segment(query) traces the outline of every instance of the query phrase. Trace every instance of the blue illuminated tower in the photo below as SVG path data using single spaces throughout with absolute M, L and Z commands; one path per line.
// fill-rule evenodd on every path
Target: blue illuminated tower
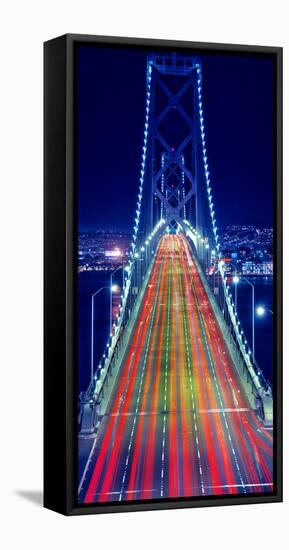
M 183 222 L 187 217 L 195 227 L 200 225 L 202 209 L 197 199 L 198 169 L 200 155 L 201 133 L 200 135 L 198 85 L 200 64 L 197 58 L 172 55 L 153 55 L 148 58 L 148 65 L 151 77 L 150 118 L 148 128 L 148 157 L 146 173 L 147 192 L 150 196 L 150 207 L 147 214 L 150 228 L 154 227 L 160 218 L 164 218 L 170 228 L 185 227 Z

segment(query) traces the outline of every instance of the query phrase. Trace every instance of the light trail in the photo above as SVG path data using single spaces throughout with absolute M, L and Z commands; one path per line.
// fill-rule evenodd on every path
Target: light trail
M 161 238 L 157 251 L 153 268 L 122 365 L 118 374 L 107 411 L 101 421 L 96 440 L 86 466 L 79 491 L 80 501 L 85 503 L 159 498 L 265 492 L 273 490 L 272 436 L 251 410 L 236 369 L 232 360 L 184 235 L 167 235 Z

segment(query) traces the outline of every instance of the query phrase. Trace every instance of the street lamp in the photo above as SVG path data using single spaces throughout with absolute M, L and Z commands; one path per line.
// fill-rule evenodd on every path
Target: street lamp
M 235 286 L 235 308 L 237 312 L 237 288 L 239 281 L 240 283 L 240 277 L 235 274 L 232 279 Z
M 242 277 L 242 280 L 244 280 L 251 286 L 252 290 L 252 352 L 253 366 L 255 362 L 255 289 L 254 284 L 249 281 L 246 277 Z
M 110 290 L 111 298 L 112 296 L 112 292 L 116 292 L 118 290 L 118 286 L 116 285 L 111 285 L 109 286 L 104 286 L 100 288 L 95 292 L 91 295 L 91 388 L 93 387 L 94 367 L 94 299 L 96 295 L 97 295 L 103 290 L 109 289 Z M 110 333 L 111 331 L 112 306 L 110 312 Z M 111 303 L 112 305 L 112 300 Z
M 122 269 L 122 277 L 123 281 L 122 282 L 122 287 L 124 291 L 124 262 L 123 260 L 121 265 L 120 265 L 111 273 L 110 278 L 110 287 L 111 291 L 110 296 L 110 333 L 112 333 L 112 293 L 118 291 L 118 286 L 114 284 L 113 283 L 113 275 L 118 271 L 121 269 Z
M 257 306 L 255 311 L 255 288 L 253 283 L 249 281 L 246 277 L 242 276 L 242 280 L 244 280 L 251 286 L 252 290 L 252 353 L 253 365 L 255 362 L 255 312 L 257 316 L 261 317 L 267 312 L 268 312 L 272 315 L 273 315 L 273 311 L 261 305 Z M 240 281 L 240 277 L 239 277 L 235 274 L 233 278 L 233 281 L 235 285 L 235 303 L 237 309 L 237 285 Z
M 127 265 L 123 268 L 123 289 L 124 291 L 124 287 L 127 279 L 125 279 L 125 276 L 124 272 L 126 272 L 128 277 L 129 273 L 130 273 L 130 267 L 131 266 Z
M 91 388 L 93 387 L 94 367 L 94 300 L 95 296 L 101 292 L 101 291 L 109 288 L 111 287 L 105 286 L 100 288 L 97 291 L 92 294 L 91 299 Z
M 234 284 L 235 284 L 235 306 L 237 309 L 237 286 L 239 282 L 244 280 L 251 286 L 252 292 L 252 355 L 253 365 L 255 362 L 255 289 L 254 284 L 249 281 L 246 277 L 242 276 L 242 278 L 240 278 L 237 274 L 237 268 L 234 264 L 230 264 L 235 268 L 235 274 L 232 279 Z
M 146 240 L 145 243 L 145 263 L 146 265 L 145 266 L 147 270 L 148 262 L 148 258 L 150 258 L 149 248 L 149 244 L 150 244 L 148 240 Z
M 145 246 L 142 246 L 141 249 L 141 259 L 140 257 L 141 265 L 141 281 L 143 280 L 144 276 L 144 272 L 146 271 L 146 267 L 147 255 Z M 145 261 L 145 266 L 143 266 L 143 265 Z M 145 251 L 145 255 L 144 257 L 144 253 Z
M 117 292 L 119 289 L 118 285 L 114 284 L 112 284 L 112 274 L 111 276 L 110 294 L 110 334 L 112 337 L 112 297 L 113 293 Z
M 272 315 L 273 315 L 273 311 L 261 305 L 260 305 L 256 307 L 256 314 L 260 317 L 261 317 L 267 312 L 268 312 Z
M 136 285 L 139 290 L 139 288 L 141 283 L 142 273 L 142 267 L 140 264 L 140 263 L 142 260 L 142 256 L 139 252 L 135 252 L 134 256 L 136 261 L 136 265 L 135 269 L 136 275 Z M 140 249 L 141 253 L 144 251 L 144 247 L 143 247 Z
M 206 249 L 205 255 L 206 253 L 205 260 L 206 269 L 208 269 L 209 263 L 209 245 L 207 242 L 205 245 L 205 251 Z
M 224 278 L 223 268 L 225 264 L 225 260 L 221 259 L 217 262 L 218 272 L 219 273 L 218 280 L 218 290 L 219 300 L 219 304 L 224 314 L 225 310 L 225 303 L 226 299 L 225 295 L 226 289 L 225 276 Z M 221 298 L 220 290 L 220 286 L 223 291 L 222 294 L 223 297 Z M 222 273 L 223 275 L 224 281 L 224 285 L 222 285 Z
M 122 285 L 124 289 L 124 270 L 126 270 L 126 268 L 124 268 L 124 261 L 122 261 L 121 265 L 120 265 L 111 273 L 110 278 L 110 283 L 111 287 L 113 285 L 112 278 L 115 273 L 121 269 L 122 269 L 123 281 L 123 285 Z

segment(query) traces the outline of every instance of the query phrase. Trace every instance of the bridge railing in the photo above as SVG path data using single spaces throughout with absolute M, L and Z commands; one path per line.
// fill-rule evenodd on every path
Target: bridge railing
M 197 259 L 202 277 L 207 283 L 211 295 L 210 299 L 218 305 L 218 309 L 222 319 L 222 323 L 226 328 L 226 334 L 231 347 L 234 351 L 234 361 L 241 370 L 246 376 L 246 382 L 250 385 L 251 391 L 254 397 L 254 405 L 256 409 L 261 408 L 261 414 L 266 423 L 271 424 L 272 420 L 272 387 L 268 380 L 264 377 L 263 373 L 259 367 L 256 360 L 253 356 L 237 313 L 235 305 L 227 281 L 224 264 L 221 259 L 221 255 L 216 254 L 209 241 L 204 239 L 191 225 L 187 220 L 185 221 L 187 229 L 186 234 L 189 238 L 191 242 L 191 249 L 193 254 Z M 251 395 L 249 397 L 252 403 Z

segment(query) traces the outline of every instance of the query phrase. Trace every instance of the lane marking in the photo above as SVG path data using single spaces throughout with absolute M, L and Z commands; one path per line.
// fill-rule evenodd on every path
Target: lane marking
M 222 485 L 204 485 L 204 488 L 208 489 L 229 488 L 234 488 L 243 487 L 243 485 L 241 484 L 224 484 Z M 129 494 L 145 492 L 156 492 L 159 490 L 156 488 L 153 488 L 149 489 L 142 489 L 126 490 L 122 492 L 128 494 Z M 248 483 L 244 485 L 247 487 L 271 487 L 275 484 L 267 482 L 269 483 Z M 121 491 L 112 491 L 108 492 L 103 493 L 106 495 L 119 495 Z M 190 487 L 190 489 L 199 489 L 199 486 L 192 486 L 194 487 Z M 100 495 L 102 493 L 94 493 L 93 496 L 95 497 Z
M 210 413 L 223 413 L 221 412 L 229 413 L 250 412 L 250 408 L 221 408 L 201 409 L 185 408 L 181 410 L 178 409 L 173 411 L 177 414 L 181 414 L 183 412 L 196 412 L 197 414 Z M 118 412 L 108 415 L 112 417 L 117 416 L 133 416 L 135 415 L 140 416 L 153 415 L 166 414 L 170 414 L 171 410 L 170 409 L 166 409 L 162 411 L 157 410 L 153 410 L 137 412 L 133 411 L 129 412 Z
M 253 483 L 235 484 L 230 484 L 218 485 L 206 486 L 209 488 L 221 488 L 240 487 L 244 487 L 242 486 L 249 487 L 255 487 L 272 486 L 275 484 L 271 483 L 267 483 L 263 482 L 265 483 Z
M 211 367 L 212 372 L 216 390 L 218 395 L 219 401 L 223 410 L 222 414 L 228 436 L 229 442 L 234 459 L 235 464 L 241 484 L 244 493 L 246 493 L 246 486 L 244 482 L 243 476 L 240 468 L 238 459 L 233 444 L 232 436 L 227 420 L 226 414 L 224 410 L 225 409 L 222 397 L 220 392 L 220 388 L 218 380 L 217 381 L 216 371 L 213 360 L 206 333 L 204 321 L 199 304 L 198 298 L 195 289 L 195 283 L 192 279 L 192 290 L 195 298 L 200 325 L 203 336 L 203 340 L 205 344 L 209 361 L 208 365 Z
M 119 501 L 122 501 L 122 496 L 124 492 L 124 487 L 125 483 L 132 444 L 135 430 L 137 417 L 139 414 L 139 410 L 140 400 L 143 383 L 144 374 L 146 370 L 147 366 L 147 360 L 150 349 L 151 342 L 152 338 L 152 333 L 154 326 L 154 322 L 156 314 L 156 309 L 159 296 L 160 286 L 161 277 L 164 269 L 163 260 L 162 258 L 162 265 L 157 282 L 153 305 L 152 314 L 150 320 L 150 326 L 147 338 L 147 343 L 144 356 L 140 382 L 139 384 L 139 388 L 135 411 L 133 424 L 130 436 L 130 440 L 127 454 L 122 482 L 121 489 L 119 493 Z
M 169 348 L 170 321 L 171 310 L 171 280 L 169 276 L 170 270 L 172 267 L 172 258 L 170 258 L 168 269 L 168 293 L 167 308 L 166 329 L 166 340 L 165 351 L 166 349 L 165 358 L 165 377 L 164 400 L 164 411 L 167 407 L 167 398 L 168 376 Z M 162 445 L 161 470 L 161 483 L 160 496 L 163 497 L 164 493 L 164 479 L 165 457 L 165 452 L 166 430 L 166 415 L 164 412 L 163 416 Z
M 94 452 L 97 441 L 99 434 L 99 430 L 97 433 L 87 461 L 79 484 L 78 493 L 78 497 L 83 487 L 84 482 L 86 479 L 87 472 L 89 468 L 90 464 L 92 460 L 92 456 Z
M 194 393 L 193 389 L 192 376 L 192 369 L 193 367 L 191 359 L 189 342 L 188 333 L 188 318 L 189 312 L 186 308 L 186 315 L 184 311 L 183 317 L 184 325 L 185 342 L 186 350 L 186 365 L 189 375 L 189 379 L 190 393 L 193 411 L 193 427 L 197 452 L 197 458 L 201 488 L 201 491 L 204 496 L 205 493 L 205 487 L 203 477 L 203 472 L 201 460 L 200 446 L 197 422 Z M 185 307 L 184 297 L 183 295 L 182 299 L 184 307 Z M 186 283 L 186 279 L 184 279 L 184 286 Z

